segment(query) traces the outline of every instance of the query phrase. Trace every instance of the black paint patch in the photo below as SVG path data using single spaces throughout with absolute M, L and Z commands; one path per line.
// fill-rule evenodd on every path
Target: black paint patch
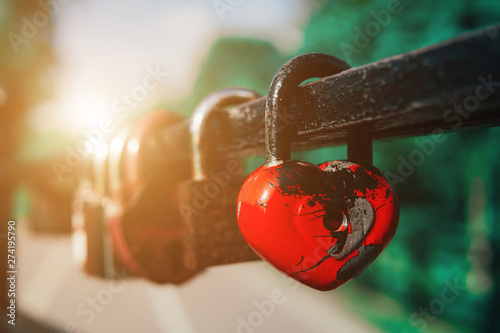
M 278 183 L 277 187 L 282 195 L 287 196 L 302 196 L 307 195 L 312 197 L 308 204 L 312 207 L 317 202 L 321 204 L 325 207 L 331 206 L 333 202 L 337 202 L 340 206 L 344 206 L 345 198 L 346 194 L 343 188 L 342 182 L 340 178 L 334 183 L 326 181 L 330 174 L 323 171 L 318 166 L 306 162 L 286 161 L 276 169 Z
M 350 259 L 342 266 L 337 275 L 337 280 L 347 281 L 361 273 L 365 268 L 373 262 L 382 250 L 382 244 L 370 244 L 365 246 L 361 246 L 359 249 L 359 253 L 354 257 Z
M 307 162 L 295 161 L 286 161 L 276 169 L 278 183 L 277 189 L 284 195 L 309 195 L 313 197 L 307 204 L 313 206 L 314 201 L 321 203 L 325 208 L 335 202 L 340 204 L 350 199 L 351 201 L 357 197 L 359 190 L 368 200 L 370 192 L 380 187 L 383 177 L 377 169 L 373 167 L 363 167 L 359 166 L 353 171 L 347 167 L 334 172 L 324 171 L 315 165 Z M 387 199 L 393 193 L 389 187 L 385 195 Z

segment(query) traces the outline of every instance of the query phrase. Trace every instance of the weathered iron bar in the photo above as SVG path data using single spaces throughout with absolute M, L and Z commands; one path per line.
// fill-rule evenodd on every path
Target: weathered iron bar
M 465 34 L 443 42 L 345 71 L 302 86 L 298 89 L 290 120 L 296 123 L 297 134 L 293 145 L 293 149 L 305 149 L 343 144 L 347 142 L 349 127 L 358 126 L 369 129 L 373 140 L 431 134 L 439 130 L 447 131 L 500 125 L 500 24 L 482 30 Z M 253 148 L 262 154 L 264 147 L 264 126 L 265 96 L 255 101 L 235 106 L 220 113 L 224 122 L 224 139 L 217 144 L 217 150 L 225 154 L 238 153 L 245 156 L 245 148 Z M 164 131 L 162 135 L 170 156 L 181 159 L 190 156 L 188 120 Z

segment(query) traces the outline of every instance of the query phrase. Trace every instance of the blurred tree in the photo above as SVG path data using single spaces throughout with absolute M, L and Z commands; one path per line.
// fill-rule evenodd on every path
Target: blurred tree
M 190 115 L 198 102 L 211 92 L 217 89 L 228 86 L 240 86 L 256 90 L 260 93 L 265 94 L 273 77 L 275 72 L 287 61 L 287 57 L 280 55 L 274 47 L 268 42 L 254 40 L 233 38 L 226 38 L 218 41 L 213 47 L 201 69 L 198 79 L 189 98 L 180 105 L 171 108 L 179 110 L 186 115 Z

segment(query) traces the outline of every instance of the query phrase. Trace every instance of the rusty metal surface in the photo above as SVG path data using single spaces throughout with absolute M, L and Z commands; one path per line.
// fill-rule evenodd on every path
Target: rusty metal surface
M 348 129 L 355 125 L 364 125 L 371 129 L 373 140 L 430 134 L 438 128 L 446 131 L 470 128 L 496 126 L 500 124 L 500 24 L 486 29 L 456 37 L 441 43 L 400 55 L 391 57 L 363 66 L 350 69 L 338 74 L 301 86 L 297 91 L 297 101 L 292 109 L 292 113 L 297 113 L 296 120 L 297 132 L 294 141 L 294 149 L 316 148 L 321 146 L 344 144 L 347 140 Z M 256 148 L 259 153 L 264 152 L 264 123 L 265 97 L 221 112 L 220 116 L 224 119 L 230 132 L 227 140 L 218 147 L 222 153 L 240 152 L 248 147 Z M 170 128 L 162 133 L 163 141 L 169 152 L 180 159 L 189 157 L 189 125 L 187 121 Z M 453 112 L 456 106 L 465 110 L 464 103 L 470 103 L 476 96 L 476 87 L 484 86 L 484 81 L 494 81 L 488 87 L 488 97 L 480 101 L 471 112 Z M 484 88 L 480 88 L 482 93 L 486 94 Z
M 186 252 L 185 259 L 188 266 L 198 271 L 210 266 L 255 260 L 260 259 L 244 240 L 239 230 L 235 212 L 238 193 L 245 179 L 243 176 L 232 176 L 228 185 L 222 186 L 212 179 L 208 179 L 200 181 L 190 181 L 180 185 L 179 194 L 180 201 L 191 208 L 184 211 L 185 225 L 185 246 Z M 213 191 L 214 195 L 209 194 L 208 188 L 218 189 Z M 182 209 L 187 209 L 186 205 Z

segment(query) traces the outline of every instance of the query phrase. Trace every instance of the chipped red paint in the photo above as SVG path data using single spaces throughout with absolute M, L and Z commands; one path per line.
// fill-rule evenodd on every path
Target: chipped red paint
M 237 205 L 238 224 L 245 239 L 261 258 L 280 271 L 309 286 L 319 290 L 330 290 L 338 287 L 358 275 L 375 259 L 391 240 L 397 228 L 399 212 L 396 196 L 387 181 L 375 167 L 365 168 L 359 165 L 343 161 L 327 162 L 318 166 L 303 161 L 289 161 L 276 166 L 263 166 L 254 171 L 247 179 L 240 192 Z M 370 206 L 362 206 L 365 201 Z M 362 212 L 357 215 L 353 212 Z

